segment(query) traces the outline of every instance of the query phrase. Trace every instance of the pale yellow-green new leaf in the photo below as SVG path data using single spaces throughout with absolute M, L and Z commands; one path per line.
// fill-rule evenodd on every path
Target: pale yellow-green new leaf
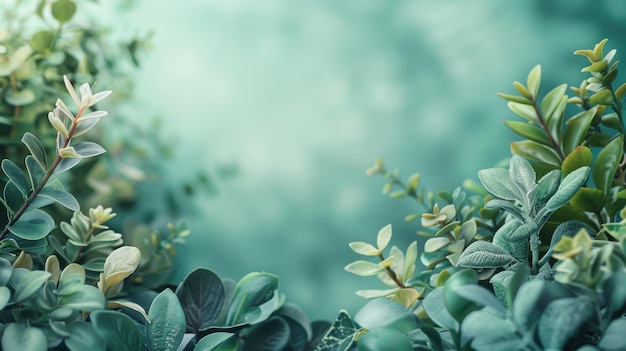
M 107 302 L 106 307 L 108 309 L 117 309 L 123 307 L 129 308 L 141 314 L 148 323 L 152 322 L 151 321 L 148 315 L 142 306 L 141 306 L 136 303 L 128 301 L 120 300 L 115 300 Z
M 377 237 L 377 242 L 378 250 L 382 252 L 388 245 L 391 239 L 392 235 L 392 228 L 391 224 L 388 224 L 379 231 Z
M 358 260 L 347 265 L 344 269 L 349 272 L 361 276 L 371 276 L 376 275 L 385 270 L 385 267 L 382 267 L 375 263 L 367 261 L 362 260 Z
M 378 250 L 372 245 L 368 243 L 364 242 L 352 242 L 348 244 L 350 247 L 355 253 L 366 256 L 378 256 L 381 252 L 382 251 Z
M 127 277 L 135 271 L 140 262 L 141 254 L 138 248 L 131 246 L 123 246 L 118 248 L 109 254 L 105 261 L 104 268 L 99 286 L 102 291 L 106 293 L 108 287 L 114 286 L 120 283 Z
M 540 84 L 541 80 L 541 67 L 540 65 L 536 65 L 531 71 L 528 76 L 527 79 L 527 86 L 534 99 L 535 100 L 538 94 Z

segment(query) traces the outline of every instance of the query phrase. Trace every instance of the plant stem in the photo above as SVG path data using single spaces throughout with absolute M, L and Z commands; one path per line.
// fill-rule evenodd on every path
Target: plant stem
M 401 288 L 407 288 L 407 286 L 403 284 L 403 283 L 398 277 L 394 271 L 389 267 L 385 267 L 386 272 L 388 276 L 392 279 L 397 286 Z M 378 257 L 381 261 L 381 262 L 385 260 L 384 256 L 381 254 L 379 254 Z
M 31 193 L 22 206 L 15 213 L 9 223 L 8 223 L 0 234 L 0 241 L 4 240 L 10 231 L 8 228 L 16 223 L 26 211 L 47 183 L 50 178 L 51 177 L 63 158 L 58 153 L 56 158 L 36 188 Z M 86 107 L 81 106 L 73 121 L 67 137 L 61 148 L 67 147 L 70 143 L 73 135 L 78 125 L 79 119 Z
M 559 144 L 551 133 L 541 112 L 538 105 L 538 103 L 533 97 L 533 107 L 539 123 L 543 129 L 551 144 L 553 148 L 556 152 L 561 162 L 565 159 L 563 153 Z

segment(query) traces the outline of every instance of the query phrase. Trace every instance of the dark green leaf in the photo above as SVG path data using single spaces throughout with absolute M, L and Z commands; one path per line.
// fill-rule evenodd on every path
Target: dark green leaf
M 243 351 L 281 351 L 288 344 L 290 331 L 286 322 L 282 318 L 274 317 L 254 327 L 248 335 L 245 341 Z
M 545 349 L 562 349 L 568 341 L 586 321 L 592 317 L 596 308 L 593 302 L 589 297 L 583 296 L 577 297 L 563 298 L 553 301 L 546 307 L 541 316 L 538 329 L 540 339 Z
M 50 48 L 54 39 L 54 33 L 50 31 L 44 30 L 36 33 L 32 36 L 29 42 L 30 46 L 37 52 L 44 52 Z
M 85 133 L 94 127 L 100 119 L 101 118 L 92 118 L 94 119 L 85 120 L 81 121 L 76 128 L 73 137 L 76 137 L 81 135 Z
M 251 322 L 247 314 L 258 315 L 257 311 L 260 306 L 269 301 L 274 297 L 278 284 L 278 278 L 275 274 L 254 272 L 246 275 L 236 285 L 232 301 L 231 301 L 227 317 L 227 325 L 233 325 L 241 323 Z
M 222 332 L 217 332 L 208 335 L 199 340 L 192 351 L 210 351 L 233 335 L 232 333 Z
M 23 136 L 21 140 L 23 144 L 27 147 L 29 151 L 39 166 L 44 173 L 47 169 L 47 154 L 45 148 L 41 142 L 37 137 L 27 131 Z
M 15 163 L 8 159 L 4 159 L 1 164 L 2 169 L 7 176 L 17 187 L 21 194 L 25 197 L 27 197 L 30 191 L 29 181 L 24 173 Z
M 186 328 L 185 315 L 182 307 L 177 297 L 169 288 L 162 292 L 153 300 L 148 313 L 151 321 L 146 327 L 146 337 L 149 348 L 153 351 L 175 351 L 182 340 Z
M 613 273 L 603 284 L 603 294 L 605 299 L 609 317 L 620 315 L 626 308 L 626 272 L 622 271 L 621 272 Z
M 26 199 L 12 180 L 6 183 L 4 190 L 4 199 L 9 207 L 10 212 L 17 212 L 24 203 Z
M 610 188 L 611 188 L 617 167 L 622 158 L 623 152 L 623 145 L 624 139 L 623 135 L 619 135 L 610 141 L 599 153 L 593 167 L 593 178 L 597 188 L 603 191 L 604 194 L 608 194 Z
M 71 334 L 65 340 L 65 344 L 70 351 L 83 351 L 87 350 L 92 351 L 106 351 L 106 343 L 94 328 L 91 323 L 80 321 L 76 321 L 68 325 L 68 328 Z
M 618 351 L 626 349 L 626 338 L 624 338 L 624 332 L 626 329 L 626 319 L 616 319 L 611 322 L 605 331 L 598 345 L 603 351 Z
M 311 328 L 311 325 L 305 313 L 301 308 L 296 305 L 292 303 L 285 303 L 277 312 L 277 314 L 287 321 L 291 329 L 293 329 L 291 321 L 296 324 L 302 328 L 305 334 L 305 339 L 307 340 L 311 339 L 313 332 Z
M 188 332 L 196 333 L 213 325 L 219 316 L 221 310 L 225 299 L 225 293 L 223 285 L 219 276 L 212 271 L 204 268 L 199 268 L 187 275 L 176 290 L 176 294 L 180 302 L 185 313 Z
M 319 343 L 314 351 L 347 351 L 353 346 L 354 340 L 358 330 L 354 323 L 346 311 L 341 310 L 338 316 Z
M 45 217 L 52 218 L 44 212 L 39 210 L 35 210 L 25 214 L 15 223 L 11 226 L 6 227 L 15 235 L 20 238 L 28 240 L 36 240 L 44 238 L 48 235 L 53 228 Z
M 141 336 L 138 328 L 131 318 L 124 314 L 118 312 L 105 310 L 101 310 L 91 313 L 90 318 L 95 328 L 102 338 L 104 339 L 111 350 L 122 351 L 136 351 L 142 349 L 141 342 Z
M 509 252 L 501 247 L 485 241 L 475 241 L 464 250 L 457 262 L 457 267 L 478 268 L 499 268 L 517 261 Z
M 9 323 L 5 328 L 2 337 L 1 344 L 3 350 L 12 350 L 35 351 L 44 351 L 48 349 L 45 333 L 37 328 L 15 323 Z
M 574 207 L 581 210 L 596 213 L 602 210 L 604 206 L 606 201 L 606 197 L 602 190 L 595 188 L 590 188 L 582 187 L 570 200 L 570 204 Z

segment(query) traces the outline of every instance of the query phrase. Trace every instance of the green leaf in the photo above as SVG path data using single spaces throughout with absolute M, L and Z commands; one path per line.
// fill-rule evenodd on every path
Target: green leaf
M 64 23 L 70 20 L 74 15 L 76 11 L 76 5 L 73 1 L 69 0 L 58 0 L 52 4 L 52 14 L 55 19 L 61 23 Z
M 453 288 L 454 292 L 460 296 L 477 304 L 477 305 L 486 306 L 492 308 L 502 314 L 506 314 L 506 309 L 498 299 L 488 290 L 478 285 L 466 284 L 468 285 L 457 286 Z
M 75 263 L 71 263 L 65 267 L 61 273 L 58 284 L 58 294 L 62 296 L 68 295 L 72 294 L 76 292 L 85 284 L 85 280 L 86 276 L 85 269 L 80 265 Z
M 118 312 L 105 310 L 100 310 L 91 313 L 90 318 L 95 328 L 102 338 L 104 339 L 111 350 L 122 351 L 136 351 L 142 349 L 141 336 L 138 328 L 131 318 L 124 314 Z
M 513 302 L 512 311 L 513 319 L 516 325 L 522 330 L 533 330 L 536 324 L 538 323 L 542 313 L 546 307 L 553 301 L 563 298 L 567 298 L 571 296 L 571 292 L 565 287 L 558 283 L 535 279 L 527 282 L 520 287 Z
M 29 132 L 26 132 L 21 139 L 22 143 L 26 146 L 31 154 L 37 162 L 37 163 L 44 172 L 47 170 L 47 154 L 45 148 L 39 139 L 35 136 Z
M 347 351 L 353 346 L 355 337 L 359 331 L 347 312 L 342 309 L 330 328 L 321 339 L 315 350 L 316 351 Z
M 411 344 L 407 335 L 396 330 L 392 329 L 377 328 L 368 330 L 365 334 L 360 337 L 358 341 L 358 350 L 361 351 L 382 350 L 405 351 L 413 351 L 414 349 Z
M 3 195 L 4 193 L 4 199 L 10 210 L 10 212 L 17 212 L 24 203 L 25 202 L 25 198 L 13 181 L 9 181 L 5 184 Z
M 28 105 L 36 101 L 37 97 L 34 91 L 30 89 L 25 89 L 20 91 L 8 90 L 5 95 L 5 101 L 9 104 L 15 106 L 23 106 Z
M 86 350 L 93 351 L 106 351 L 106 342 L 98 333 L 91 323 L 80 321 L 75 321 L 68 325 L 69 335 L 65 340 L 65 344 L 70 351 L 82 351 Z
M 9 323 L 5 327 L 1 342 L 2 348 L 4 350 L 42 351 L 48 350 L 45 333 L 37 328 L 15 323 Z
M 226 340 L 230 338 L 234 334 L 225 332 L 217 332 L 208 335 L 199 340 L 192 351 L 210 351 L 212 350 Z
M 170 289 L 166 289 L 157 295 L 152 302 L 148 313 L 151 323 L 146 325 L 146 337 L 149 348 L 153 351 L 175 351 L 181 342 L 186 329 L 186 323 L 184 311 L 177 297 Z
M 40 52 L 44 52 L 51 48 L 54 37 L 54 33 L 50 31 L 45 30 L 35 33 L 30 39 L 29 43 L 33 50 Z
M 617 351 L 626 349 L 626 338 L 624 338 L 624 330 L 626 330 L 626 319 L 616 319 L 611 322 L 604 332 L 598 344 L 601 350 L 608 351 Z
M 346 271 L 356 275 L 363 276 L 373 276 L 378 274 L 385 270 L 385 267 L 379 265 L 375 263 L 363 260 L 358 260 L 351 263 L 344 267 Z
M 592 108 L 577 114 L 566 121 L 566 126 L 562 145 L 563 151 L 566 155 L 572 153 L 577 147 L 581 145 L 587 133 L 595 115 L 597 112 L 597 105 Z
M 538 93 L 541 80 L 541 67 L 540 65 L 536 65 L 530 72 L 527 78 L 527 86 L 529 91 L 535 99 L 538 95 Z
M 598 104 L 604 105 L 608 105 L 609 106 L 613 104 L 613 96 L 611 90 L 607 89 L 603 89 L 592 95 L 589 99 L 589 103 L 593 105 Z
M 21 278 L 17 284 L 15 291 L 14 298 L 15 302 L 21 302 L 29 298 L 39 291 L 43 286 L 51 275 L 51 273 L 43 271 L 26 271 Z
M 413 241 L 407 248 L 405 257 L 403 271 L 402 269 L 403 275 L 403 281 L 405 282 L 412 277 L 415 269 L 415 264 L 417 257 L 418 253 L 417 246 L 417 242 Z M 469 221 L 465 223 L 470 223 Z
M 457 262 L 457 267 L 478 268 L 499 268 L 517 261 L 508 251 L 498 246 L 486 241 L 475 241 L 464 250 Z
M 377 237 L 377 242 L 378 250 L 382 251 L 386 248 L 390 241 L 392 236 L 392 229 L 391 224 L 386 225 L 386 226 L 379 230 Z
M 512 111 L 529 122 L 531 123 L 538 124 L 538 120 L 534 106 L 530 105 L 513 102 L 509 102 L 507 105 L 511 111 Z
M 379 254 L 379 250 L 371 244 L 364 242 L 352 242 L 348 244 L 350 247 L 355 253 L 366 256 L 376 256 Z
M 535 124 L 531 124 L 526 122 L 516 121 L 504 121 L 505 124 L 516 133 L 521 136 L 528 139 L 539 143 L 548 146 L 552 145 L 542 128 Z
M 510 160 L 509 165 L 509 177 L 512 182 L 518 187 L 519 191 L 522 195 L 522 199 L 526 197 L 524 195 L 528 193 L 534 188 L 536 179 L 536 175 L 534 170 L 529 162 L 523 158 L 517 155 L 513 155 Z
M 227 315 L 227 325 L 233 325 L 241 323 L 247 323 L 252 322 L 249 318 L 257 313 L 259 307 L 269 301 L 274 297 L 278 284 L 278 276 L 268 273 L 252 272 L 243 277 L 236 285 Z
M 32 155 L 28 155 L 25 159 L 25 164 L 27 168 L 28 174 L 33 188 L 37 187 L 43 180 L 45 176 L 45 172 L 41 169 L 39 165 Z
M 73 195 L 63 190 L 45 188 L 45 186 L 37 196 L 47 198 L 51 200 L 56 202 L 66 208 L 74 212 L 80 212 L 80 204 Z
M 254 327 L 249 333 L 244 344 L 243 351 L 282 351 L 287 345 L 289 340 L 290 332 L 288 325 L 282 318 L 274 317 L 265 322 Z
M 25 198 L 29 195 L 30 189 L 29 183 L 27 178 L 23 171 L 12 161 L 8 159 L 4 159 L 1 164 L 1 168 L 7 176 L 17 187 L 20 192 Z
M 481 170 L 478 173 L 479 178 L 486 190 L 496 197 L 506 200 L 516 200 L 520 201 L 523 199 L 523 195 L 515 185 L 509 178 L 509 174 L 508 170 L 500 168 L 493 168 Z
M 105 309 L 105 298 L 103 293 L 96 287 L 89 285 L 82 285 L 76 292 L 61 297 L 59 304 L 62 306 L 74 309 L 80 311 L 89 312 Z
M 67 171 L 74 167 L 79 163 L 81 159 L 79 158 L 63 158 L 55 169 L 53 174 L 59 174 Z
M 86 158 L 97 156 L 102 154 L 106 152 L 104 148 L 98 144 L 93 142 L 82 142 L 71 145 L 74 147 L 76 153 L 80 155 L 81 157 Z
M 53 229 L 54 225 L 50 225 L 48 218 L 52 218 L 44 212 L 39 210 L 35 210 L 25 213 L 14 225 L 7 227 L 13 234 L 20 238 L 28 240 L 37 240 L 45 238 L 50 232 Z
M 551 148 L 533 141 L 528 140 L 511 142 L 511 153 L 521 156 L 526 159 L 544 163 L 555 167 L 560 168 L 561 162 L 557 153 Z
M 602 190 L 604 194 L 608 194 L 613 182 L 613 181 L 617 167 L 622 158 L 623 152 L 622 150 L 624 141 L 624 137 L 621 134 L 614 138 L 599 152 L 593 167 L 593 179 L 598 189 Z
M 10 299 L 11 295 L 11 293 L 8 287 L 4 286 L 0 286 L 0 309 L 4 309 L 8 303 Z
M 561 182 L 555 194 L 547 201 L 545 208 L 551 211 L 554 211 L 567 203 L 576 193 L 586 181 L 590 171 L 589 167 L 585 166 L 569 173 Z
M 353 320 L 364 328 L 370 329 L 379 328 L 388 328 L 397 330 L 403 333 L 407 333 L 417 328 L 420 324 L 412 311 L 401 304 L 385 298 L 378 298 L 370 301 L 358 311 Z
M 561 182 L 561 172 L 558 170 L 552 170 L 542 177 L 528 195 L 531 208 L 527 210 L 532 217 L 537 214 L 540 209 L 544 207 L 547 201 L 556 193 Z
M 427 294 L 422 303 L 425 312 L 432 321 L 438 325 L 449 330 L 458 330 L 459 324 L 447 310 L 443 300 L 443 287 L 439 287 Z
M 471 345 L 473 349 L 478 350 L 503 351 L 516 350 L 520 349 L 524 342 L 520 337 L 517 329 L 514 324 L 499 313 L 486 308 L 472 313 L 464 320 L 462 332 L 464 336 L 471 340 Z
M 565 109 L 568 97 L 564 94 L 567 88 L 567 84 L 562 84 L 549 92 L 544 98 L 541 105 L 541 109 L 547 125 L 550 134 L 553 136 L 557 143 L 560 143 L 562 135 L 562 126 L 565 114 Z
M 540 339 L 545 349 L 562 349 L 570 338 L 574 337 L 577 331 L 588 319 L 592 318 L 595 310 L 594 302 L 588 297 L 584 296 L 563 298 L 553 301 L 546 307 L 541 316 L 538 329 Z
M 561 169 L 563 176 L 566 176 L 573 171 L 584 166 L 591 167 L 593 154 L 590 148 L 586 146 L 579 146 L 567 156 L 563 162 Z
M 614 273 L 604 282 L 602 291 L 606 302 L 606 306 L 608 310 L 608 314 L 609 318 L 621 315 L 626 308 L 626 272 L 622 271 Z
M 286 321 L 290 330 L 290 335 L 288 343 L 292 350 L 305 350 L 309 342 L 313 336 L 313 332 L 311 324 L 304 311 L 296 305 L 292 303 L 286 303 L 275 313 Z
M 573 196 L 569 203 L 574 207 L 581 210 L 596 213 L 602 210 L 604 206 L 606 201 L 606 197 L 604 193 L 600 189 L 583 187 Z

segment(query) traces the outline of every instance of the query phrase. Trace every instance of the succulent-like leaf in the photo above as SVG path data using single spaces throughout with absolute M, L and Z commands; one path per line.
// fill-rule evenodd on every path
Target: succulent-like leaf
M 71 169 L 77 165 L 80 161 L 82 159 L 78 158 L 63 158 L 55 169 L 53 174 L 59 174 L 67 171 Z
M 188 274 L 181 283 L 176 290 L 176 294 L 180 302 L 185 313 L 187 329 L 188 332 L 196 333 L 213 325 L 219 316 L 225 300 L 225 291 L 220 277 L 212 271 L 204 268 L 199 268 Z
M 9 323 L 5 327 L 1 342 L 2 348 L 4 350 L 17 350 L 40 351 L 44 351 L 48 349 L 47 344 L 46 337 L 43 331 L 38 328 L 16 323 Z
M 166 289 L 157 295 L 151 304 L 148 315 L 151 321 L 146 327 L 146 337 L 149 348 L 154 351 L 175 351 L 181 342 L 186 328 L 186 321 L 183 309 L 177 297 L 170 289 Z
M 141 335 L 137 326 L 129 316 L 118 312 L 105 310 L 100 310 L 91 313 L 90 318 L 96 330 L 105 341 L 111 350 L 122 351 L 133 351 L 142 350 Z
M 40 170 L 47 171 L 47 154 L 45 148 L 39 139 L 28 131 L 22 137 L 21 142 L 26 146 L 36 162 L 39 166 Z

